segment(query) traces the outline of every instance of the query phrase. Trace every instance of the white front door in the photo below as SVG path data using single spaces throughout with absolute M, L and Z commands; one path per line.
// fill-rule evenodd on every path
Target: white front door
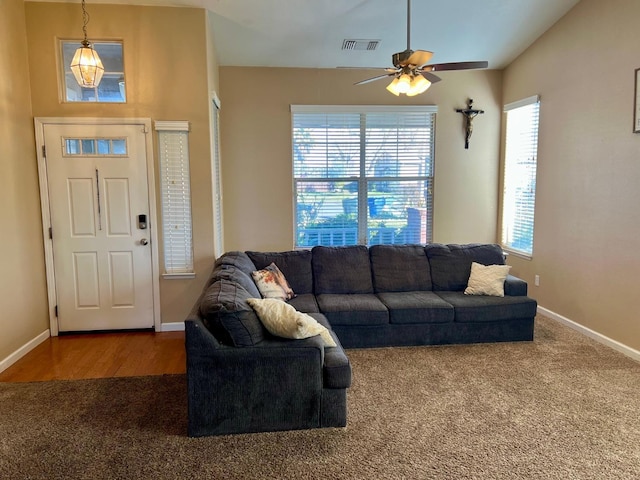
M 151 239 L 149 225 L 149 197 L 147 185 L 146 152 L 146 138 L 141 125 L 104 125 L 44 124 L 44 143 L 46 150 L 46 166 L 51 224 L 58 322 L 58 331 L 80 331 L 149 328 L 154 326 Z

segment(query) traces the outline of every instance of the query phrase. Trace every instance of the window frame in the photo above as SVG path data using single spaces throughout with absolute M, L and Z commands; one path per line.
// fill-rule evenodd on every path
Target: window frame
M 102 80 L 108 79 L 113 76 L 118 76 L 121 78 L 118 83 L 122 100 L 106 100 L 100 99 L 99 92 L 100 86 L 91 88 L 80 87 L 73 77 L 70 67 L 70 59 L 65 59 L 65 45 L 73 43 L 74 49 L 81 46 L 82 39 L 75 39 L 66 38 L 58 40 L 59 70 L 59 94 L 61 103 L 78 104 L 94 104 L 98 103 L 111 104 L 127 104 L 124 41 L 119 39 L 111 40 L 96 40 L 91 42 L 92 47 L 99 53 L 105 69 Z M 122 71 L 108 70 L 108 61 L 105 65 L 105 59 L 109 56 L 99 52 L 103 49 L 114 45 L 118 45 L 120 48 L 122 67 Z M 80 91 L 87 90 L 93 90 L 95 99 L 91 100 L 73 100 L 68 98 L 67 93 L 67 77 L 73 78 L 73 86 L 78 87 Z
M 158 147 L 160 186 L 160 197 L 163 249 L 163 265 L 164 269 L 163 278 L 169 279 L 194 278 L 193 223 L 192 218 L 189 145 L 189 122 L 183 121 L 156 121 L 155 126 L 158 136 Z M 166 155 L 164 146 L 172 148 L 173 156 Z M 183 234 L 173 235 L 175 230 L 179 230 Z M 175 211 L 182 213 L 177 218 Z M 169 184 L 176 185 L 170 189 Z M 171 254 L 176 251 L 176 255 Z
M 528 259 L 532 259 L 534 248 L 536 189 L 538 157 L 540 114 L 540 95 L 535 95 L 504 105 L 503 111 L 505 128 L 503 145 L 504 151 L 504 158 L 502 176 L 502 206 L 500 222 L 500 244 L 506 252 Z M 534 106 L 528 120 L 529 124 L 517 130 L 512 130 L 510 135 L 509 114 Z M 515 245 L 514 236 L 523 234 L 522 230 L 514 226 L 518 221 L 525 222 L 524 232 L 530 229 L 530 235 L 525 239 L 530 248 L 521 248 Z M 523 197 L 519 197 L 516 184 L 528 181 L 528 187 L 532 190 L 531 199 L 525 204 L 521 201 Z M 510 172 L 515 171 L 519 164 L 520 170 L 519 179 L 509 178 Z M 521 160 L 521 155 L 525 152 L 533 157 L 528 163 Z M 518 205 L 525 211 L 520 216 L 516 211 Z M 508 213 L 513 210 L 512 214 Z
M 292 157 L 294 248 L 301 249 L 310 248 L 316 244 L 307 245 L 300 243 L 299 215 L 299 184 L 304 182 L 329 183 L 357 183 L 356 197 L 357 201 L 357 232 L 354 242 L 346 240 L 347 233 L 343 233 L 343 243 L 334 243 L 332 238 L 329 245 L 364 245 L 409 243 L 407 242 L 385 242 L 380 227 L 370 226 L 370 213 L 372 197 L 370 187 L 376 182 L 396 183 L 398 187 L 405 181 L 407 186 L 412 182 L 427 182 L 419 187 L 427 198 L 425 208 L 429 210 L 425 220 L 424 233 L 418 233 L 420 240 L 412 243 L 428 243 L 432 241 L 433 213 L 433 191 L 435 175 L 435 140 L 437 105 L 382 106 L 342 105 L 291 105 Z M 297 114 L 339 115 L 344 114 L 345 116 L 358 115 L 360 119 L 359 147 L 358 154 L 359 171 L 357 175 L 337 176 L 326 175 L 317 177 L 296 176 L 296 118 Z M 425 161 L 425 172 L 421 175 L 407 175 L 383 176 L 366 174 L 367 162 L 372 160 L 367 155 L 367 143 L 366 136 L 376 128 L 367 129 L 365 118 L 372 114 L 389 114 L 391 119 L 398 114 L 406 114 L 407 119 L 421 115 L 428 115 L 428 123 L 425 125 L 428 139 L 425 143 L 429 162 Z M 371 237 L 377 229 L 380 242 L 371 242 Z M 388 145 L 403 145 L 400 139 Z M 317 245 L 328 245 L 319 238 Z M 402 158 L 396 158 L 395 162 L 401 166 Z M 327 141 L 327 146 L 336 145 Z M 395 238 L 392 232 L 391 239 Z

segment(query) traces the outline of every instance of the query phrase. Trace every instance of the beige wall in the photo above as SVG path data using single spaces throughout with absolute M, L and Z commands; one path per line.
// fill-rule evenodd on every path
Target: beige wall
M 535 94 L 541 95 L 537 190 L 533 260 L 511 259 L 515 273 L 530 282 L 530 292 L 542 306 L 596 331 L 636 349 L 640 349 L 640 309 L 637 303 L 640 228 L 640 134 L 631 134 L 634 99 L 634 69 L 640 67 L 638 48 L 640 44 L 640 3 L 636 0 L 583 0 L 505 70 L 503 102 L 509 102 Z M 540 274 L 540 287 L 533 287 L 534 274 Z
M 496 229 L 502 73 L 498 71 L 443 72 L 443 80 L 418 97 L 395 97 L 385 90 L 386 82 L 381 81 L 359 86 L 352 85 L 356 81 L 376 75 L 378 71 L 354 70 L 220 67 L 220 87 L 222 103 L 221 132 L 226 250 L 285 250 L 293 247 L 292 159 L 290 104 L 340 105 L 347 104 L 381 105 L 412 104 L 437 105 L 435 167 L 434 241 L 447 243 L 494 242 Z M 464 150 L 463 116 L 454 109 L 466 107 L 467 98 L 474 98 L 474 107 L 484 109 L 486 113 L 475 120 L 470 149 Z
M 190 145 L 194 251 L 196 280 L 160 280 L 162 323 L 182 321 L 195 301 L 211 268 L 213 228 L 212 219 L 209 113 L 209 71 L 216 71 L 215 58 L 207 53 L 208 18 L 204 9 L 93 4 L 87 6 L 91 18 L 88 29 L 90 39 L 100 40 L 117 39 L 123 41 L 128 102 L 124 104 L 83 104 L 61 103 L 58 97 L 57 63 L 57 38 L 79 38 L 82 33 L 81 11 L 79 4 L 45 3 L 25 3 L 33 108 L 33 115 L 37 117 L 142 117 L 154 120 L 188 120 L 191 126 L 189 137 Z M 160 256 L 162 265 L 162 242 L 158 241 Z
M 0 361 L 5 359 L 25 344 L 48 329 L 47 299 L 37 167 L 34 145 L 34 132 L 31 114 L 31 101 L 29 89 L 24 5 L 22 0 L 0 0 L 0 89 L 0 333 Z

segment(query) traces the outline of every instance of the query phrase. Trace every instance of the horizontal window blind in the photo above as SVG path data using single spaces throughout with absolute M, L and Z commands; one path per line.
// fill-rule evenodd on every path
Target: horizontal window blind
M 193 274 L 193 246 L 189 163 L 188 122 L 156 122 L 155 128 L 158 132 L 159 146 L 160 181 L 165 275 Z
M 539 98 L 534 96 L 505 106 L 506 118 L 506 134 L 502 225 L 502 245 L 507 249 L 529 256 L 533 254 L 533 241 L 536 185 L 538 137 L 539 119 Z
M 221 105 L 219 99 L 215 93 L 212 102 L 212 136 L 213 146 L 212 144 L 213 180 L 214 203 L 213 207 L 214 213 L 214 253 L 217 258 L 224 253 L 223 213 L 222 180 L 220 149 L 220 109 Z
M 294 176 L 296 224 L 296 246 L 374 244 L 426 243 L 431 241 L 434 125 L 436 108 L 430 107 L 292 106 L 293 170 Z

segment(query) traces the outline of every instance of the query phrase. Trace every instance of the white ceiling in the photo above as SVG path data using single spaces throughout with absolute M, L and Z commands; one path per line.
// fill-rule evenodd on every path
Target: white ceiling
M 212 12 L 213 32 L 219 63 L 223 66 L 264 66 L 329 68 L 341 66 L 376 67 L 391 66 L 391 54 L 405 50 L 407 43 L 407 2 L 403 0 L 86 0 L 89 13 L 92 3 L 125 3 L 147 5 L 194 6 L 205 8 Z M 580 0 L 411 0 L 411 48 L 434 51 L 432 63 L 487 60 L 491 69 L 500 69 L 506 66 Z M 381 40 L 376 51 L 341 51 L 343 39 L 370 39 Z

